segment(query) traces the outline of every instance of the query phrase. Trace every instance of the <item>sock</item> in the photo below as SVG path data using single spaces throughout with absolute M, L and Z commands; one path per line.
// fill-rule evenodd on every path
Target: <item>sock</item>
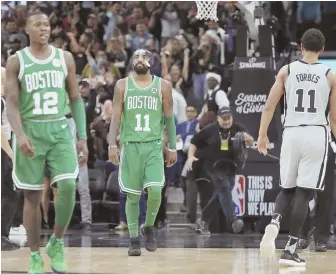
M 280 227 L 280 224 L 282 217 L 280 214 L 276 213 L 275 212 L 272 216 L 271 224 L 273 224 L 277 226 L 279 230 Z
M 75 204 L 76 186 L 76 181 L 73 179 L 66 179 L 57 183 L 57 198 L 55 208 L 56 215 L 55 220 L 55 224 L 56 224 L 61 227 L 67 227 L 70 222 Z
M 40 251 L 37 251 L 29 253 L 32 255 L 30 256 L 36 255 L 40 255 Z
M 285 250 L 288 250 L 292 255 L 295 252 L 298 239 L 297 237 L 289 236 L 289 239 L 286 245 Z
M 135 238 L 138 237 L 138 230 L 139 224 L 138 226 L 139 210 L 139 201 L 141 196 L 139 195 L 131 194 L 127 194 L 126 206 L 125 208 L 129 234 L 131 238 Z
M 154 226 L 155 220 L 161 204 L 161 200 L 162 196 L 161 197 L 162 192 L 162 188 L 160 187 L 154 186 L 156 187 L 150 187 L 149 186 L 148 191 L 147 208 L 145 224 L 144 226 L 146 227 L 150 227 Z

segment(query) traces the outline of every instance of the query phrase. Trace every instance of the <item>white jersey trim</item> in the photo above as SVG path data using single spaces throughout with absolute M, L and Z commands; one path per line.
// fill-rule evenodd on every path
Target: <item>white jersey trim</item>
M 24 73 L 24 60 L 21 52 L 19 51 L 16 52 L 16 53 L 19 59 L 20 67 L 19 73 L 18 75 L 18 79 L 21 81 L 22 78 Z
M 51 53 L 48 58 L 47 58 L 43 60 L 38 59 L 33 56 L 30 52 L 27 46 L 24 50 L 28 58 L 33 62 L 37 64 L 38 64 L 42 65 L 50 63 L 54 58 L 55 57 L 56 51 L 54 47 L 50 45 L 51 49 Z

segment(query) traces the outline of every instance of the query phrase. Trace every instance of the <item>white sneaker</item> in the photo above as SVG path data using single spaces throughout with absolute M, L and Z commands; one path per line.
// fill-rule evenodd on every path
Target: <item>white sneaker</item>
M 265 228 L 265 232 L 261 242 L 260 245 L 261 256 L 265 258 L 271 258 L 275 253 L 275 240 L 278 234 L 279 230 L 279 229 L 276 224 L 273 224 L 271 223 Z

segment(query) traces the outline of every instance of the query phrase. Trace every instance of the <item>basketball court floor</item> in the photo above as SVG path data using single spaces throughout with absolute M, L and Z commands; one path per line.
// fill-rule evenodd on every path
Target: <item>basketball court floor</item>
M 69 269 L 69 274 L 107 273 L 112 274 L 213 274 L 221 273 L 226 274 L 257 274 L 290 273 L 329 274 L 336 273 L 336 237 L 332 237 L 329 242 L 329 251 L 325 253 L 317 253 L 313 251 L 301 251 L 302 258 L 306 259 L 307 265 L 306 269 L 290 268 L 278 268 L 278 261 L 280 250 L 276 251 L 278 256 L 271 259 L 261 259 L 258 248 L 262 236 L 258 234 L 252 234 L 238 235 L 226 234 L 206 236 L 195 235 L 191 229 L 185 228 L 164 229 L 157 232 L 157 238 L 159 249 L 154 253 L 149 253 L 143 248 L 141 257 L 127 257 L 128 235 L 102 232 L 92 232 L 89 236 L 83 235 L 78 231 L 69 231 L 65 238 L 66 251 Z M 29 258 L 29 252 L 26 246 L 26 235 L 15 235 L 10 238 L 20 243 L 24 247 L 19 250 L 1 253 L 1 267 L 2 273 L 27 273 Z M 43 247 L 42 252 L 45 263 L 45 273 L 51 273 L 49 258 L 45 254 Z M 287 235 L 280 235 L 277 241 L 277 248 L 283 248 L 287 239 Z M 41 246 L 45 246 L 48 240 L 49 233 L 45 233 L 41 238 Z

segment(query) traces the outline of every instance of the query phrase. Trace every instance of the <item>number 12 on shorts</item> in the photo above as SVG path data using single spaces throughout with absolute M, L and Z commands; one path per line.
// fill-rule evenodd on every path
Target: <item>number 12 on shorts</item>
M 136 120 L 136 124 L 135 131 L 143 131 L 147 132 L 151 131 L 150 126 L 149 127 L 150 123 L 149 121 L 150 117 L 148 114 L 142 116 L 141 114 L 136 114 L 135 116 Z M 144 127 L 141 126 L 144 125 Z M 142 121 L 143 119 L 143 123 Z

